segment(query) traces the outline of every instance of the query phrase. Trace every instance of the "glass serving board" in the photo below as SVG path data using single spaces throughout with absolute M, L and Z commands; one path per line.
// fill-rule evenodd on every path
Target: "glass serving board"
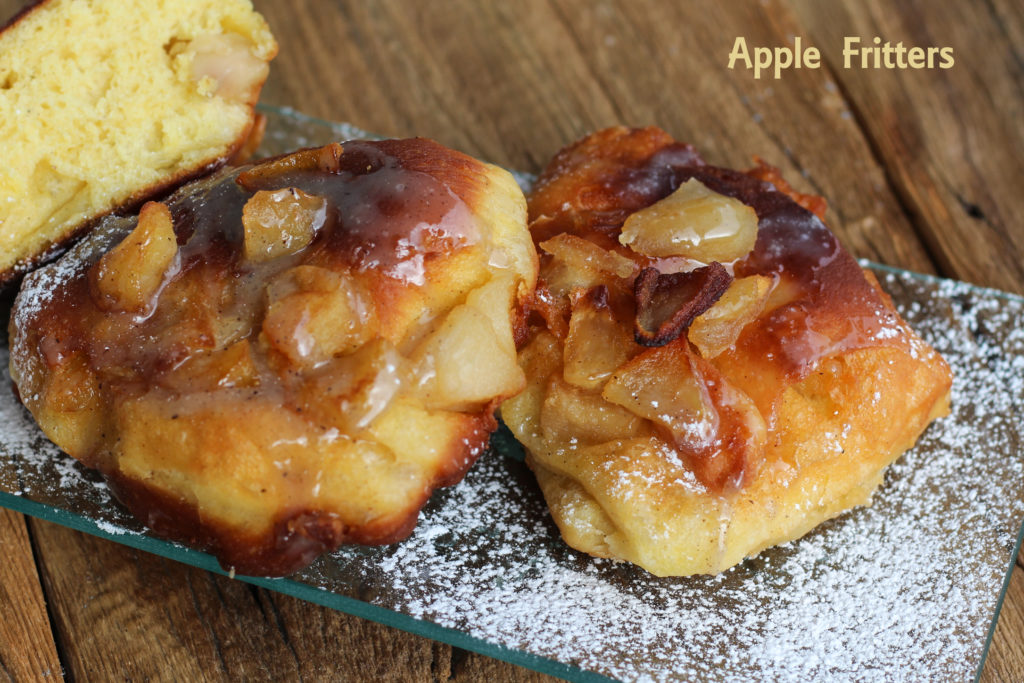
M 237 578 L 254 584 L 570 680 L 837 681 L 915 680 L 964 681 L 978 677 L 1024 530 L 1024 297 L 865 263 L 873 269 L 903 315 L 950 363 L 954 371 L 953 414 L 931 426 L 915 447 L 890 468 L 872 506 L 855 510 L 824 524 L 801 540 L 768 550 L 717 577 L 656 578 L 632 566 L 583 556 L 562 544 L 516 442 L 503 428 L 462 483 L 437 493 L 426 506 L 411 538 L 385 548 L 345 547 L 287 579 Z M 112 499 L 101 477 L 80 466 L 47 441 L 9 390 L 0 390 L 0 505 L 218 573 L 225 573 L 211 556 L 153 537 Z M 367 134 L 348 125 L 323 122 L 289 110 L 262 107 L 269 120 L 261 156 Z M 0 337 L 0 382 L 9 387 L 6 337 Z M 9 295 L 0 310 L 6 321 Z

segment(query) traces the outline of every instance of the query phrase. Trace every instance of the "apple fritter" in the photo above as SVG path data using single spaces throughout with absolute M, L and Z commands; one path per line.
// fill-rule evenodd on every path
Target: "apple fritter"
M 0 29 L 0 138 L 3 142 L 3 162 L 0 166 L 0 287 L 43 262 L 52 260 L 108 213 L 137 209 L 146 199 L 164 195 L 176 186 L 246 156 L 258 145 L 266 119 L 254 109 L 278 47 L 265 21 L 248 0 L 106 0 L 97 3 L 74 0 L 34 0 Z
M 21 398 L 48 436 L 70 455 L 103 473 L 120 500 L 157 533 L 209 551 L 241 574 L 286 575 L 342 543 L 383 544 L 406 537 L 433 488 L 457 483 L 488 441 L 497 405 L 526 385 L 513 343 L 536 279 L 537 257 L 527 231 L 525 198 L 509 173 L 423 139 L 333 144 L 230 170 L 185 186 L 164 203 L 146 203 L 137 219 L 109 219 L 63 259 L 28 276 L 16 301 L 11 324 L 11 372 Z
M 593 555 L 630 561 L 657 575 L 714 574 L 774 545 L 800 537 L 822 521 L 869 501 L 887 466 L 913 443 L 932 419 L 947 413 L 951 380 L 948 365 L 904 323 L 872 277 L 864 272 L 821 221 L 825 201 L 795 192 L 765 163 L 745 173 L 707 165 L 689 145 L 681 144 L 659 129 L 612 128 L 594 134 L 560 152 L 544 171 L 528 200 L 531 230 L 541 252 L 541 270 L 526 344 L 519 357 L 528 387 L 501 407 L 502 417 L 522 443 L 560 531 L 569 545 Z

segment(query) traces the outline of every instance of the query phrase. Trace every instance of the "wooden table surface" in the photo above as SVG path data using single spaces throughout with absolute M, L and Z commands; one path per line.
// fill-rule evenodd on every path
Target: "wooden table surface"
M 829 223 L 855 255 L 1024 294 L 1024 54 L 1024 5 L 1018 0 L 925 2 L 770 0 L 748 2 L 678 1 L 492 0 L 378 1 L 256 0 L 281 44 L 262 100 L 393 136 L 422 135 L 511 168 L 536 171 L 559 147 L 604 125 L 655 123 L 695 145 L 715 164 L 745 167 L 754 153 L 779 166 L 797 188 L 829 198 Z M 0 509 L 0 678 L 99 680 L 540 680 L 539 674 Z M 841 54 L 844 35 L 954 48 L 955 65 L 949 70 L 843 69 Z M 1019 557 L 981 681 L 1024 681 L 1024 561 Z M 821 69 L 788 70 L 777 80 L 726 66 L 735 37 L 744 36 L 750 46 L 785 46 L 795 35 L 823 50 Z M 15 13 L 18 0 L 0 0 L 0 19 Z

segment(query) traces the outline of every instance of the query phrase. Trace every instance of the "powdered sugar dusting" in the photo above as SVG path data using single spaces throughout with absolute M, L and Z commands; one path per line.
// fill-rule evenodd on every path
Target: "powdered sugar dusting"
M 716 578 L 657 579 L 633 567 L 585 557 L 560 544 L 529 474 L 517 460 L 490 455 L 477 466 L 464 483 L 433 501 L 411 540 L 378 552 L 346 550 L 304 574 L 301 580 L 330 588 L 338 582 L 327 566 L 342 564 L 362 578 L 361 596 L 374 603 L 494 642 L 625 680 L 751 680 L 800 681 L 965 680 L 974 676 L 1024 511 L 1024 463 L 1019 406 L 1024 402 L 1024 304 L 958 283 L 922 280 L 910 275 L 881 275 L 911 324 L 950 361 L 954 368 L 954 414 L 933 426 L 917 446 L 892 468 L 873 504 L 825 524 L 801 540 L 767 552 Z
M 911 324 L 950 361 L 954 371 L 954 414 L 932 426 L 917 447 L 893 465 L 872 507 L 859 509 L 825 524 L 801 540 L 770 550 L 718 577 L 657 579 L 634 567 L 585 557 L 562 544 L 528 470 L 512 454 L 517 447 L 504 432 L 463 483 L 434 497 L 410 540 L 384 548 L 346 548 L 319 562 L 293 579 L 470 634 L 474 638 L 624 680 L 888 681 L 893 680 L 968 680 L 977 669 L 999 590 L 1024 513 L 1024 459 L 1020 405 L 1024 405 L 1024 303 L 958 283 L 924 280 L 905 274 L 882 274 L 882 280 Z M 12 396 L 0 398 L 0 487 L 9 494 L 83 513 L 111 535 L 138 528 L 110 499 L 103 484 L 49 445 Z

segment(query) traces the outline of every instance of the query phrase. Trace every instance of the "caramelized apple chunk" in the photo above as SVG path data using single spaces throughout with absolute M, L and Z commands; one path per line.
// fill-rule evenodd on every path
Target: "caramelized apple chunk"
M 703 363 L 702 373 L 718 418 L 717 438 L 702 448 L 689 449 L 681 446 L 680 451 L 699 481 L 712 491 L 731 492 L 741 489 L 744 483 L 754 479 L 763 463 L 767 439 L 767 427 L 762 415 L 749 397 L 723 377 L 713 365 Z
M 261 262 L 294 253 L 308 246 L 325 222 L 327 214 L 327 201 L 322 197 L 308 194 L 296 188 L 288 188 L 274 191 L 257 191 L 243 206 L 242 221 L 244 236 L 244 252 L 247 260 Z
M 630 215 L 624 223 L 620 238 L 621 243 L 644 255 L 655 257 L 681 256 L 705 263 L 715 261 L 726 263 L 742 258 L 753 249 L 757 235 L 758 219 L 754 210 L 738 200 L 712 191 L 697 179 L 690 179 L 667 197 Z
M 763 310 L 770 294 L 773 282 L 769 276 L 754 275 L 734 280 L 718 301 L 691 323 L 687 336 L 705 358 L 713 358 L 733 345 L 745 326 L 757 319 Z
M 357 434 L 368 427 L 388 406 L 399 391 L 405 370 L 404 361 L 392 345 L 379 337 L 352 354 L 332 359 L 301 384 L 296 394 L 295 403 L 299 409 L 326 428 L 335 428 L 346 434 Z
M 372 301 L 353 276 L 311 265 L 302 265 L 285 271 L 267 286 L 267 312 L 262 325 L 263 336 L 271 346 L 286 356 L 291 363 L 299 366 L 316 364 L 337 355 L 349 354 L 370 339 L 376 332 L 376 311 Z
M 641 271 L 634 284 L 634 296 L 636 307 L 634 326 L 634 337 L 637 343 L 646 346 L 661 346 L 679 337 L 690 325 L 695 318 L 710 308 L 727 289 L 732 277 L 720 263 L 713 262 L 709 265 L 685 272 L 661 274 L 657 269 L 649 267 Z
M 630 279 L 639 267 L 630 259 L 613 251 L 607 250 L 588 240 L 569 234 L 560 234 L 541 243 L 540 248 L 550 256 L 545 266 L 545 276 L 546 292 L 563 301 L 577 290 L 603 286 L 616 290 L 627 290 Z
M 616 276 L 620 278 L 630 278 L 638 268 L 632 260 L 614 252 L 606 250 L 586 239 L 566 233 L 562 233 L 539 244 L 540 248 L 575 270 L 582 271 L 595 271 Z
M 104 310 L 142 313 L 152 305 L 156 296 L 175 260 L 177 253 L 177 242 L 169 209 L 166 205 L 158 202 L 149 202 L 142 207 L 137 226 L 115 247 L 101 258 L 92 270 L 92 282 L 98 305 Z
M 507 344 L 501 342 L 488 316 L 472 305 L 459 305 L 451 311 L 437 330 L 421 343 L 413 355 L 418 381 L 418 394 L 429 409 L 461 410 L 492 400 L 496 397 L 508 397 L 520 391 L 525 385 L 524 373 L 517 364 L 514 353 L 508 353 Z M 480 358 L 488 358 L 488 363 L 479 363 Z
M 98 379 L 90 367 L 84 354 L 79 352 L 64 358 L 54 368 L 46 384 L 40 409 L 47 418 L 47 436 L 59 442 L 65 451 L 78 458 L 87 457 L 100 440 L 104 421 L 104 414 Z
M 574 301 L 563 353 L 564 357 L 563 376 L 566 382 L 583 389 L 596 389 L 601 387 L 618 367 L 624 364 L 632 354 L 632 342 L 628 327 L 617 321 L 609 306 L 607 289 L 602 286 L 591 290 Z
M 670 344 L 645 351 L 617 371 L 605 386 L 601 394 L 606 400 L 621 406 L 638 416 L 658 424 L 671 433 L 678 445 L 693 449 L 705 447 L 715 438 L 718 428 L 718 418 L 706 386 L 696 368 L 686 338 L 680 338 Z
M 252 387 L 258 386 L 260 382 L 259 373 L 256 366 L 251 345 L 248 339 L 243 339 L 222 350 L 196 354 L 161 378 L 161 385 L 179 393 L 186 393 L 198 391 L 214 391 L 218 389 Z
M 339 143 L 331 143 L 323 147 L 304 149 L 288 155 L 271 159 L 247 168 L 238 175 L 235 181 L 239 186 L 251 192 L 274 189 L 279 184 L 282 177 L 291 173 L 312 172 L 335 173 L 340 170 L 344 146 Z
M 540 421 L 543 437 L 551 443 L 583 446 L 631 438 L 640 434 L 643 429 L 643 420 L 636 414 L 606 400 L 600 395 L 571 385 L 559 379 L 556 374 L 549 382 L 540 414 Z
M 218 354 L 217 363 L 211 375 L 216 379 L 217 386 L 228 388 L 257 386 L 260 382 L 252 351 L 252 347 L 248 339 L 242 339 Z
M 467 297 L 466 304 L 473 307 L 488 317 L 494 331 L 497 342 L 504 352 L 511 356 L 515 356 L 516 350 L 512 320 L 507 314 L 516 295 L 517 280 L 511 273 L 501 273 L 492 278 L 488 283 L 475 290 Z

